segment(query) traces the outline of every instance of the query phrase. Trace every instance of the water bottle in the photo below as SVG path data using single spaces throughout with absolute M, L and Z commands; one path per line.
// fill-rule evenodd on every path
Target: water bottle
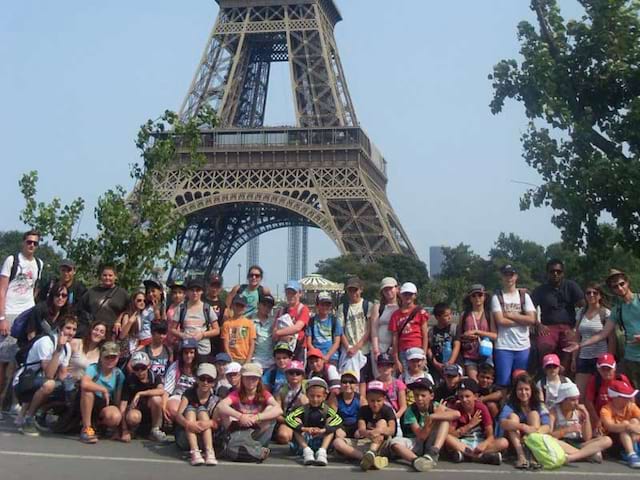
M 451 357 L 452 353 L 452 343 L 450 339 L 449 340 L 445 340 L 442 351 L 442 363 L 447 363 Z

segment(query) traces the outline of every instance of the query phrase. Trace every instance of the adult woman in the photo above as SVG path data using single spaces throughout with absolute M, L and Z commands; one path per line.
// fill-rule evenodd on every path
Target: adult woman
M 520 469 L 539 468 L 538 463 L 528 461 L 525 455 L 522 439 L 525 435 L 533 433 L 550 433 L 549 413 L 540 397 L 540 391 L 536 388 L 534 379 L 526 373 L 522 373 L 513 380 L 507 403 L 503 407 L 498 417 L 496 437 L 506 436 L 516 452 L 517 456 L 516 468 Z
M 240 387 L 238 391 L 231 391 L 228 396 L 219 403 L 218 408 L 219 415 L 226 429 L 231 433 L 238 431 L 253 429 L 252 438 L 264 447 L 265 459 L 268 454 L 267 447 L 271 438 L 277 417 L 283 413 L 275 398 L 264 388 L 261 379 L 263 374 L 262 367 L 255 363 L 248 363 L 242 366 Z
M 395 278 L 387 277 L 381 281 L 380 288 L 380 305 L 379 310 L 380 314 L 377 318 L 373 319 L 372 326 L 372 335 L 373 361 L 375 362 L 380 354 L 385 352 L 390 353 L 392 345 L 393 336 L 388 327 L 392 314 L 399 308 L 398 301 L 398 284 Z
M 169 396 L 164 412 L 165 419 L 172 422 L 177 412 L 183 393 L 195 384 L 196 380 L 196 371 L 198 363 L 198 342 L 192 338 L 187 338 L 181 341 L 178 359 L 169 366 L 166 372 L 164 380 L 164 388 Z
M 610 315 L 605 296 L 601 286 L 596 283 L 589 283 L 585 290 L 586 306 L 579 311 L 577 318 L 576 331 L 578 335 L 578 342 L 586 341 L 595 335 L 601 332 Z M 607 339 L 600 340 L 591 345 L 583 346 L 578 352 L 574 352 L 572 360 L 572 369 L 577 373 L 575 378 L 580 394 L 580 402 L 584 402 L 587 384 L 591 376 L 597 373 L 597 357 L 615 347 L 615 337 L 613 331 Z
M 460 327 L 458 331 L 465 371 L 466 375 L 477 382 L 478 368 L 481 363 L 488 363 L 493 365 L 493 360 L 492 356 L 482 356 L 480 353 L 480 341 L 484 338 L 489 338 L 493 343 L 497 338 L 497 334 L 489 313 L 486 292 L 484 286 L 480 284 L 473 284 L 463 301 L 464 309 L 461 318 Z
M 63 317 L 67 313 L 68 307 L 68 290 L 62 283 L 56 283 L 51 288 L 46 300 L 39 302 L 32 311 L 27 328 L 27 334 L 30 339 L 43 333 L 51 333 L 58 319 Z
M 91 364 L 99 362 L 100 356 L 100 348 L 106 339 L 107 331 L 107 327 L 104 321 L 97 320 L 93 323 L 82 339 L 75 338 L 71 342 L 72 351 L 69 366 L 71 375 L 74 379 L 79 380 L 84 376 L 86 368 Z
M 107 342 L 100 348 L 100 358 L 99 362 L 88 367 L 81 381 L 81 390 L 80 405 L 83 429 L 79 438 L 85 443 L 94 444 L 99 440 L 93 427 L 94 421 L 109 428 L 115 428 L 120 425 L 122 419 L 119 407 L 125 377 L 123 373 L 117 366 L 119 358 L 119 347 L 113 342 Z

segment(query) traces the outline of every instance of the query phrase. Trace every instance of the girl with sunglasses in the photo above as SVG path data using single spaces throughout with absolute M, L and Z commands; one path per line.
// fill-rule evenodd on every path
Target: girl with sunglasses
M 182 396 L 175 420 L 185 430 L 190 450 L 190 462 L 192 466 L 206 465 L 211 467 L 218 464 L 213 446 L 213 433 L 217 428 L 217 422 L 211 417 L 218 400 L 214 393 L 215 382 L 217 375 L 216 367 L 209 363 L 203 363 L 198 367 L 196 385 L 186 390 Z M 199 447 L 201 442 L 205 452 L 204 459 Z
M 146 300 L 146 296 L 144 292 L 139 291 L 132 295 L 130 299 L 129 309 L 124 315 L 122 321 L 122 329 L 119 335 L 120 344 L 122 349 L 122 356 L 125 363 L 138 348 L 138 335 L 142 327 L 142 316 L 147 307 Z
M 33 309 L 27 326 L 25 339 L 18 338 L 19 347 L 23 347 L 21 340 L 38 337 L 44 334 L 51 334 L 58 320 L 64 317 L 68 310 L 68 290 L 62 283 L 55 283 L 52 287 L 46 300 L 39 302 Z
M 491 342 L 495 342 L 497 335 L 495 327 L 492 322 L 489 311 L 486 292 L 484 286 L 480 284 L 474 284 L 470 289 L 463 302 L 464 308 L 458 332 L 466 376 L 476 381 L 478 380 L 478 369 L 481 363 L 487 363 L 493 366 L 493 359 L 492 355 L 487 357 L 480 354 L 480 341 L 487 337 Z

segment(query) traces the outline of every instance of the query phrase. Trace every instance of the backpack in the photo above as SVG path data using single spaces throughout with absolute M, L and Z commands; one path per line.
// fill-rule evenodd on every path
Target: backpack
M 28 342 L 27 333 L 28 325 L 34 310 L 36 306 L 29 308 L 21 313 L 15 318 L 10 330 L 10 335 L 17 339 L 18 343 L 24 344 Z
M 211 325 L 211 320 L 210 316 L 211 306 L 207 302 L 203 302 L 203 313 L 205 320 L 205 325 L 208 329 Z M 184 319 L 185 321 L 187 310 L 187 303 L 183 302 L 179 308 L 179 319 L 178 323 L 179 323 L 181 329 L 183 329 Z
M 345 324 L 346 322 L 348 317 L 348 313 L 350 305 L 346 299 L 342 304 L 343 312 L 343 317 Z M 365 320 L 368 316 L 368 312 L 370 304 L 369 300 L 363 299 L 363 311 L 365 318 Z
M 262 444 L 253 438 L 252 434 L 254 430 L 250 429 L 242 429 L 231 432 L 228 436 L 225 449 L 224 454 L 228 459 L 235 462 L 260 463 L 265 461 L 269 454 L 269 449 L 263 447 Z
M 544 469 L 549 470 L 556 469 L 564 465 L 566 461 L 566 454 L 562 447 L 556 439 L 548 434 L 533 433 L 524 437 L 524 442 L 526 446 L 531 452 L 537 461 L 542 465 Z
M 525 311 L 526 296 L 527 290 L 525 289 L 517 289 L 519 294 L 520 300 L 520 307 L 521 305 L 520 313 L 524 313 Z M 494 292 L 500 304 L 502 311 L 504 311 L 505 307 L 503 290 L 499 289 Z
M 240 295 L 241 294 L 246 290 L 247 290 L 248 286 L 247 284 L 241 284 L 236 294 L 236 295 Z M 258 289 L 258 293 L 260 298 L 264 296 L 264 287 L 261 285 L 259 285 L 257 289 Z
M 17 275 L 20 263 L 19 260 L 20 251 L 12 256 L 13 260 L 12 266 L 10 272 L 9 283 L 14 280 Z M 40 278 L 43 267 L 43 260 L 34 256 L 37 266 L 37 274 L 34 280 L 34 291 Z
M 546 375 L 541 378 L 540 383 L 541 381 L 541 388 L 545 393 L 548 380 L 547 379 Z M 562 375 L 560 375 L 561 384 L 569 383 L 569 381 L 566 376 Z
M 336 316 L 332 314 L 329 314 L 331 321 L 331 335 L 332 343 L 334 340 L 337 321 Z M 314 316 L 310 318 L 308 325 L 309 331 L 310 329 L 312 342 L 313 343 L 315 339 L 314 331 L 315 321 L 317 315 L 314 315 Z

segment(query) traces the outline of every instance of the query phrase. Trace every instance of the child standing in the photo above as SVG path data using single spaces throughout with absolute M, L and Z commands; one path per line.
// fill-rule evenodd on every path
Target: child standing
M 484 363 L 488 363 L 493 364 L 493 355 L 485 356 L 481 355 L 480 342 L 484 339 L 488 339 L 493 343 L 497 338 L 495 328 L 492 324 L 489 311 L 487 308 L 487 296 L 484 286 L 480 284 L 473 284 L 464 299 L 464 310 L 461 316 L 460 325 L 458 332 L 459 341 L 466 375 L 472 379 L 477 380 L 479 366 Z
M 151 343 L 143 348 L 143 351 L 150 357 L 150 370 L 162 381 L 163 381 L 166 370 L 173 360 L 172 352 L 165 344 L 168 330 L 166 322 L 162 321 L 162 322 L 153 323 L 151 326 Z
M 296 442 L 302 450 L 303 461 L 305 465 L 313 465 L 324 466 L 328 465 L 327 450 L 334 437 L 335 430 L 342 422 L 336 411 L 327 404 L 328 386 L 324 380 L 318 377 L 310 379 L 307 383 L 307 393 L 308 403 L 293 410 L 286 418 L 286 424 L 293 429 L 293 434 Z
M 392 348 L 397 370 L 401 373 L 408 368 L 406 354 L 409 349 L 416 347 L 422 348 L 425 352 L 428 351 L 428 323 L 429 315 L 424 309 L 416 304 L 417 292 L 417 287 L 411 281 L 403 284 L 400 290 L 400 295 L 402 302 L 402 307 L 394 312 L 391 317 L 389 325 L 389 330 L 393 333 Z
M 410 384 L 408 388 L 412 390 L 415 401 L 407 411 L 403 420 L 404 438 L 394 438 L 391 443 L 391 450 L 401 458 L 411 463 L 416 471 L 425 471 L 435 467 L 439 458 L 439 454 L 445 442 L 450 426 L 450 422 L 454 421 L 460 416 L 457 411 L 449 409 L 443 405 L 433 405 L 433 383 L 424 377 Z
M 237 295 L 232 302 L 232 306 L 233 318 L 226 320 L 223 324 L 222 333 L 223 347 L 225 352 L 235 361 L 242 364 L 250 361 L 254 353 L 256 336 L 256 330 L 253 321 L 244 317 L 244 312 L 247 306 L 247 301 L 243 296 Z
M 446 365 L 451 365 L 456 364 L 460 350 L 460 341 L 457 336 L 457 325 L 451 323 L 452 317 L 452 312 L 450 306 L 445 303 L 439 303 L 434 306 L 433 312 L 436 318 L 437 324 L 430 329 L 429 336 L 429 348 L 427 351 L 427 356 L 430 362 L 430 370 L 437 380 L 443 378 L 443 370 Z
M 332 311 L 333 305 L 333 301 L 331 295 L 327 292 L 320 292 L 316 299 L 316 307 L 317 313 L 311 317 L 306 328 L 307 349 L 315 348 L 319 350 L 323 353 L 325 361 L 335 366 L 338 366 L 340 342 L 343 331 L 342 324 L 338 322 L 336 317 Z
M 635 451 L 637 443 L 640 439 L 640 409 L 636 404 L 634 400 L 638 392 L 630 383 L 620 380 L 615 380 L 610 383 L 608 390 L 609 402 L 600 410 L 600 416 L 604 429 L 615 439 L 614 443 L 621 445 L 624 451 L 623 458 L 631 468 L 640 468 L 640 456 Z
M 258 307 L 256 316 L 253 320 L 256 331 L 256 335 L 255 348 L 252 361 L 261 364 L 265 369 L 269 368 L 274 364 L 273 351 L 273 333 L 275 320 L 272 311 L 275 301 L 271 295 L 260 295 L 259 300 Z

